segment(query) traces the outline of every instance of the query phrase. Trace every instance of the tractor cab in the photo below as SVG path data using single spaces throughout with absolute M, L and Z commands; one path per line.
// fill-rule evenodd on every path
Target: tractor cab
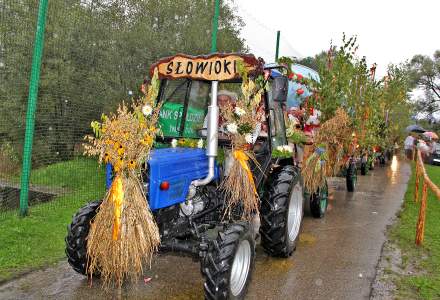
M 225 171 L 224 149 L 231 148 L 221 114 L 225 102 L 234 103 L 241 95 L 241 80 L 237 70 L 239 63 L 248 69 L 251 76 L 264 74 L 270 88 L 263 94 L 259 109 L 264 110 L 264 117 L 251 145 L 256 157 L 259 167 L 253 164 L 254 175 L 257 186 L 263 180 L 265 171 L 270 166 L 272 149 L 278 146 L 287 144 L 284 115 L 285 105 L 287 97 L 287 81 L 280 71 L 281 66 L 273 65 L 267 68 L 252 55 L 234 54 L 215 54 L 208 56 L 196 56 L 178 55 L 163 59 L 151 67 L 151 75 L 157 67 L 161 81 L 159 95 L 157 100 L 161 105 L 159 124 L 162 134 L 157 137 L 156 149 L 152 152 L 149 164 L 150 180 L 147 191 L 151 209 L 155 210 L 184 201 L 191 187 L 205 185 L 220 180 Z M 160 188 L 163 182 L 167 182 L 167 189 Z

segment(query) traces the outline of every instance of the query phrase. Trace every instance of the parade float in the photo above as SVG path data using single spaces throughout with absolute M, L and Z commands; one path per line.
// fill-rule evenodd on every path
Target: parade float
M 206 299 L 243 299 L 254 267 L 257 232 L 261 234 L 261 245 L 270 256 L 289 257 L 296 247 L 303 217 L 304 193 L 300 169 L 286 134 L 287 115 L 286 111 L 288 82 L 285 67 L 278 65 L 266 66 L 252 55 L 215 53 L 207 56 L 192 56 L 180 54 L 160 60 L 151 67 L 151 85 L 147 88 L 145 97 L 132 103 L 122 103 L 117 112 L 92 123 L 94 134 L 86 137 L 86 154 L 97 157 L 101 163 L 107 164 L 108 191 L 102 201 L 91 202 L 79 210 L 69 227 L 66 243 L 67 260 L 74 270 L 89 277 L 100 276 L 104 287 L 120 287 L 128 279 L 136 280 L 143 272 L 143 267 L 149 264 L 157 251 L 170 251 L 189 254 L 200 261 L 202 274 L 205 280 L 204 289 Z M 224 96 L 230 97 L 224 103 Z

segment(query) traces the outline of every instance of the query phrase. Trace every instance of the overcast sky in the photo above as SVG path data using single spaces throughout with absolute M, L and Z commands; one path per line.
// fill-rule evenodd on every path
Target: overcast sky
M 242 35 L 246 40 L 253 54 L 263 57 L 268 62 L 274 62 L 275 50 L 276 30 L 281 30 L 280 56 L 312 56 L 321 51 L 329 49 L 331 39 L 335 44 L 340 45 L 343 31 L 347 36 L 357 34 L 359 45 L 359 55 L 366 56 L 369 64 L 378 63 L 377 76 L 385 75 L 387 63 L 397 63 L 402 62 L 416 54 L 423 54 L 432 56 L 435 50 L 440 48 L 440 0 L 419 0 L 415 1 L 401 0 L 371 0 L 367 1 L 351 0 L 309 0 L 305 1 L 281 0 L 235 0 L 235 5 L 246 24 L 242 31 Z

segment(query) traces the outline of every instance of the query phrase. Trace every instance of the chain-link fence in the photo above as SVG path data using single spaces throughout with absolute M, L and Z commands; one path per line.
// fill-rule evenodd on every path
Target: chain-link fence
M 34 44 L 39 6 L 44 0 L 1 0 L 0 6 L 0 282 L 22 270 L 56 261 L 63 256 L 66 227 L 71 221 L 72 214 L 87 201 L 99 199 L 105 191 L 104 167 L 98 165 L 95 159 L 82 156 L 82 144 L 84 135 L 91 133 L 90 122 L 100 118 L 102 113 L 114 112 L 119 102 L 141 95 L 139 89 L 148 72 L 149 65 L 161 57 L 172 55 L 181 52 L 195 55 L 209 52 L 214 0 L 48 0 L 36 110 L 31 163 L 28 217 L 20 218 L 18 212 L 20 205 L 20 186 L 31 70 Z M 238 35 L 242 22 L 236 14 L 230 1 L 222 1 L 217 45 L 220 52 L 245 51 L 244 42 Z
M 213 1 L 100 1 L 48 0 L 44 46 L 38 95 L 32 156 L 31 183 L 29 197 L 30 213 L 39 205 L 49 209 L 63 207 L 73 210 L 86 201 L 100 197 L 104 187 L 103 170 L 93 160 L 82 157 L 82 143 L 84 135 L 90 132 L 90 121 L 100 118 L 101 113 L 114 110 L 121 100 L 128 100 L 131 93 L 136 97 L 149 65 L 160 57 L 182 52 L 197 54 L 209 52 Z M 0 5 L 0 215 L 15 213 L 19 206 L 20 179 L 32 54 L 39 1 L 31 0 L 5 0 Z M 240 22 L 228 5 L 224 4 L 222 8 L 219 36 L 219 51 L 243 51 L 243 42 L 238 36 L 237 26 Z

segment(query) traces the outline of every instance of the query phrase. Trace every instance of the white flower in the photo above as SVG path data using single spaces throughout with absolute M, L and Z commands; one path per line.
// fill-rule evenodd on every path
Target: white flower
M 199 139 L 198 143 L 197 144 L 198 149 L 199 148 L 203 148 L 204 144 L 203 139 Z
M 233 133 L 231 134 L 236 134 L 238 131 L 237 132 L 238 128 L 236 124 L 237 123 L 230 123 L 232 124 L 227 124 L 226 128 L 228 132 Z
M 281 145 L 283 146 L 278 146 L 276 149 L 281 152 L 284 152 L 293 153 L 293 150 L 291 146 L 287 145 Z
M 284 150 L 285 151 L 291 153 L 293 153 L 293 151 L 292 147 L 288 145 L 283 145 L 285 146 L 282 146 Z
M 243 109 L 239 107 L 235 107 L 234 111 L 237 116 L 242 116 L 246 114 L 246 111 Z
M 177 140 L 176 139 L 172 139 L 171 144 L 172 147 L 175 148 L 177 147 Z
M 146 116 L 147 116 L 151 115 L 153 110 L 151 106 L 147 104 L 143 106 L 142 109 L 142 113 Z
M 253 142 L 253 138 L 252 134 L 248 133 L 245 135 L 245 139 L 247 143 L 252 144 Z

